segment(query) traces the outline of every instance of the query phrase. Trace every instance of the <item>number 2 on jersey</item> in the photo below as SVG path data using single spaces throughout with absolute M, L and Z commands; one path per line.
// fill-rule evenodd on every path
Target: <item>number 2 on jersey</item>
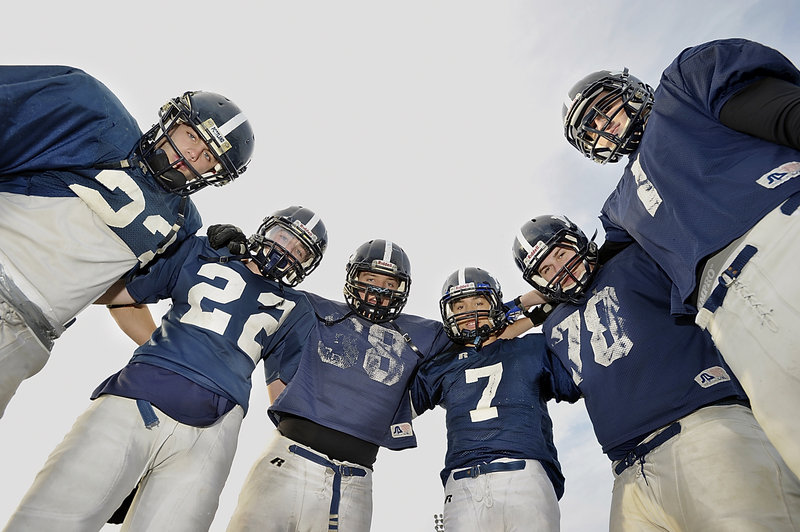
M 210 279 L 222 278 L 227 281 L 223 288 L 213 286 L 207 283 L 198 283 L 189 290 L 188 299 L 191 308 L 180 318 L 181 322 L 204 328 L 223 335 L 231 319 L 232 315 L 219 309 L 204 311 L 200 305 L 203 299 L 222 304 L 231 302 L 239 298 L 244 291 L 246 284 L 240 274 L 230 268 L 214 263 L 203 264 L 198 271 L 198 275 Z M 258 302 L 267 307 L 272 307 L 282 312 L 280 318 L 276 319 L 265 312 L 260 312 L 250 315 L 244 324 L 237 342 L 238 347 L 252 358 L 257 363 L 261 356 L 261 346 L 255 339 L 262 329 L 269 335 L 274 334 L 295 306 L 294 302 L 280 297 L 269 292 L 259 294 Z

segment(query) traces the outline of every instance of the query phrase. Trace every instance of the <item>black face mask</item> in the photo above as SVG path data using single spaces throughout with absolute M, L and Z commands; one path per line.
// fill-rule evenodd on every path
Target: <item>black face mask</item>
M 185 185 L 187 181 L 185 176 L 178 170 L 171 167 L 167 155 L 163 149 L 157 149 L 152 153 L 148 159 L 148 163 L 153 170 L 156 179 L 164 188 L 171 192 L 178 190 Z

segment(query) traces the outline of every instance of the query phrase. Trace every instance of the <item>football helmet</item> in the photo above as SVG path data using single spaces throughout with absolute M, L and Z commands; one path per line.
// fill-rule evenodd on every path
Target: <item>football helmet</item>
M 254 148 L 254 135 L 250 123 L 237 105 L 222 95 L 205 91 L 190 91 L 168 101 L 159 111 L 159 122 L 153 125 L 140 139 L 136 150 L 145 169 L 155 177 L 162 186 L 171 192 L 184 196 L 191 194 L 209 185 L 221 186 L 230 182 L 244 172 L 251 159 Z M 208 146 L 219 162 L 214 169 L 201 175 L 180 151 L 169 134 L 173 128 L 181 124 L 188 124 Z M 167 141 L 179 156 L 178 160 L 170 163 L 162 147 Z M 189 180 L 176 168 L 180 164 L 185 165 L 195 175 L 195 179 Z
M 570 89 L 567 101 L 562 108 L 565 136 L 567 141 L 587 157 L 599 163 L 616 162 L 623 156 L 634 152 L 640 142 L 646 122 L 654 102 L 654 93 L 651 87 L 628 73 L 626 67 L 622 72 L 600 71 L 590 74 L 579 81 Z M 610 132 L 607 127 L 620 112 L 625 112 L 629 121 L 623 131 Z M 599 138 L 605 139 L 610 146 L 598 146 Z M 600 127 L 595 126 L 598 118 Z
M 277 211 L 264 219 L 257 232 L 249 238 L 248 244 L 253 261 L 257 264 L 262 275 L 290 286 L 296 286 L 318 266 L 326 249 L 328 241 L 326 227 L 320 218 L 310 209 L 300 206 L 292 206 Z
M 363 244 L 350 256 L 346 268 L 347 273 L 344 289 L 344 297 L 349 307 L 358 315 L 374 323 L 382 323 L 396 318 L 407 303 L 411 281 L 411 271 L 409 258 L 400 246 L 388 240 L 376 239 Z M 375 286 L 358 280 L 359 276 L 363 272 L 367 272 L 394 277 L 399 285 L 394 289 Z M 369 301 L 374 298 L 374 302 Z
M 517 266 L 523 273 L 523 279 L 539 291 L 545 297 L 557 302 L 578 302 L 587 288 L 596 269 L 598 258 L 598 248 L 593 235 L 590 239 L 572 222 L 566 217 L 544 215 L 530 220 L 523 225 L 515 239 L 512 248 L 513 257 Z M 559 248 L 574 251 L 576 256 L 570 258 L 548 281 L 539 272 L 542 263 L 552 251 Z
M 479 268 L 467 267 L 453 272 L 444 283 L 439 306 L 445 331 L 450 338 L 456 343 L 479 345 L 493 333 L 505 327 L 508 323 L 502 299 L 502 292 L 499 282 L 488 272 Z M 469 310 L 458 303 L 464 303 L 464 298 L 483 297 L 486 301 L 485 309 Z

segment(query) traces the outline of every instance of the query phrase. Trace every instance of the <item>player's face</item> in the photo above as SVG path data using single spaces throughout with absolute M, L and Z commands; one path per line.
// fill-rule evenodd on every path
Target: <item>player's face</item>
M 618 137 L 623 137 L 630 123 L 630 119 L 623 108 L 623 101 L 621 97 L 609 102 L 604 102 L 601 107 L 597 107 L 600 102 L 609 92 L 605 91 L 596 97 L 589 108 L 591 110 L 596 110 L 595 117 L 587 124 L 592 128 L 609 133 Z M 596 143 L 597 148 L 603 148 L 612 149 L 616 147 L 616 144 L 601 136 Z M 596 135 L 595 133 L 587 132 L 587 135 L 592 141 Z
M 454 315 L 465 314 L 463 318 L 457 318 L 457 324 L 460 330 L 476 330 L 481 326 L 490 324 L 488 316 L 491 308 L 490 302 L 483 296 L 471 296 L 458 299 L 450 304 L 450 308 Z
M 311 252 L 294 234 L 282 227 L 278 226 L 274 231 L 268 233 L 267 238 L 274 241 L 289 252 L 296 260 L 302 264 L 311 258 Z
M 538 270 L 539 275 L 549 283 L 558 283 L 564 289 L 570 289 L 575 283 L 575 278 L 580 279 L 587 272 L 582 260 L 575 260 L 578 254 L 574 249 L 565 247 L 555 247 L 540 264 Z
M 400 287 L 400 282 L 396 277 L 367 271 L 363 271 L 358 274 L 357 279 L 358 282 L 370 285 L 378 288 L 390 290 L 396 290 Z M 389 297 L 381 297 L 377 294 L 372 292 L 361 291 L 360 296 L 367 304 L 382 306 L 387 306 L 390 302 Z
M 169 135 L 176 148 L 164 138 L 160 141 L 158 147 L 164 150 L 171 164 L 177 162 L 183 155 L 199 174 L 204 174 L 212 169 L 219 163 L 207 145 L 197 134 L 193 128 L 186 124 L 180 124 L 170 130 Z M 189 167 L 180 161 L 175 167 L 190 181 L 196 177 Z

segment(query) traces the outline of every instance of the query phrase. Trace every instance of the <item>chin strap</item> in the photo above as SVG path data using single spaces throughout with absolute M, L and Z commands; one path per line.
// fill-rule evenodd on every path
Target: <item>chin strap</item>
M 319 321 L 323 323 L 327 326 L 332 326 L 339 323 L 343 321 L 355 313 L 351 310 L 343 316 L 335 320 L 331 318 L 325 318 L 321 316 L 315 311 L 315 315 Z
M 476 334 L 474 344 L 473 344 L 476 351 L 480 351 L 482 347 L 484 341 L 488 339 L 491 335 L 491 329 L 488 325 L 484 325 L 476 330 Z

